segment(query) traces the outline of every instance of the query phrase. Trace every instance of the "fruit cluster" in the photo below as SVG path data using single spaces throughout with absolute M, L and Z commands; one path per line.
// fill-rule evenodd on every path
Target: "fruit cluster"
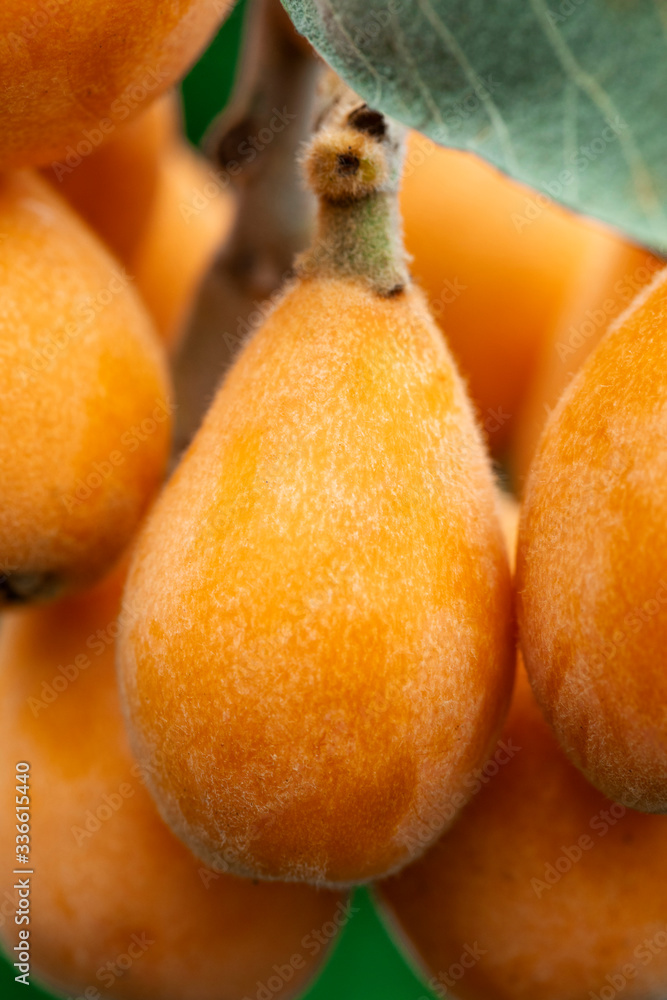
M 182 139 L 173 85 L 221 19 L 228 4 L 102 2 L 90 24 L 78 0 L 25 11 L 9 1 L 0 16 L 14 59 L 0 63 L 0 694 L 0 936 L 22 983 L 32 976 L 64 995 L 181 1000 L 234 1000 L 293 995 L 310 983 L 347 917 L 349 887 L 369 881 L 386 919 L 419 962 L 435 995 L 471 1000 L 584 1000 L 667 996 L 667 589 L 665 487 L 667 480 L 667 275 L 654 255 L 551 206 L 531 211 L 529 195 L 463 154 L 442 150 L 369 107 L 331 74 L 321 75 L 314 131 L 299 167 L 318 204 L 314 230 L 274 301 L 232 359 L 197 432 L 165 484 L 177 398 L 171 388 L 199 283 L 219 249 L 243 230 L 244 199 L 236 199 Z M 489 453 L 503 462 L 522 504 L 499 487 Z M 245 118 L 217 142 L 218 156 L 244 141 Z M 291 159 L 272 178 L 275 200 L 299 169 Z M 267 189 L 261 165 L 246 172 L 245 189 Z M 289 32 L 270 0 L 260 0 L 275 31 Z

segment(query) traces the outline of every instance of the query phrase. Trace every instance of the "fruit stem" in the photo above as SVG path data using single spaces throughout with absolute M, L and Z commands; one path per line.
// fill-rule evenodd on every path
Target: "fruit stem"
M 207 151 L 218 167 L 217 174 L 230 183 L 237 198 L 236 222 L 233 230 L 202 284 L 174 368 L 177 411 L 174 456 L 178 456 L 191 440 L 220 380 L 245 339 L 265 314 L 264 304 L 292 274 L 294 256 L 306 247 L 312 237 L 315 209 L 314 198 L 304 189 L 293 163 L 300 148 L 311 133 L 317 83 L 321 63 L 304 39 L 298 36 L 279 0 L 252 0 L 245 25 L 240 69 L 231 103 L 214 124 L 207 139 Z
M 302 159 L 308 186 L 319 198 L 317 233 L 312 246 L 297 259 L 297 272 L 302 279 L 331 276 L 356 278 L 367 284 L 380 296 L 399 295 L 409 280 L 398 201 L 405 132 L 403 128 L 366 105 L 331 73 L 326 77 L 324 98 L 327 103 L 318 128 Z

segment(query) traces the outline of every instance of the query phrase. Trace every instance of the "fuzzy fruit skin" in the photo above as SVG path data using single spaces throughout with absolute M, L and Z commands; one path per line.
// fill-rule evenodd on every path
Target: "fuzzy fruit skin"
M 86 156 L 120 126 L 181 77 L 204 46 L 231 5 L 203 0 L 72 0 L 60 4 L 44 26 L 39 24 L 45 10 L 41 0 L 4 0 L 0 8 L 0 164 L 2 168 L 43 164 L 68 155 L 74 162 L 77 156 Z
M 511 710 L 501 740 L 512 753 L 505 752 L 496 771 L 467 806 L 453 828 L 414 866 L 378 886 L 378 896 L 386 905 L 395 926 L 415 952 L 436 995 L 456 996 L 460 1000 L 582 1000 L 620 995 L 635 1000 L 660 1000 L 667 992 L 667 978 L 667 818 L 638 813 L 611 802 L 589 784 L 561 752 L 535 701 L 524 672 L 520 667 Z M 635 974 L 628 976 L 625 965 L 633 965 Z
M 639 292 L 648 285 L 662 265 L 661 261 L 647 250 L 621 239 L 616 233 L 601 231 L 599 236 L 592 240 L 559 318 L 553 325 L 549 335 L 541 341 L 540 358 L 518 421 L 512 444 L 510 462 L 515 480 L 520 486 L 524 483 L 547 419 L 570 381 L 613 323 L 630 305 Z
M 82 996 L 87 988 L 128 1000 L 236 1000 L 257 994 L 257 984 L 276 974 L 273 965 L 288 966 L 293 955 L 301 956 L 280 993 L 281 998 L 301 989 L 320 966 L 327 949 L 303 941 L 340 913 L 339 897 L 304 886 L 254 883 L 204 868 L 162 823 L 127 744 L 114 671 L 114 641 L 122 580 L 119 573 L 92 592 L 51 605 L 6 613 L 0 640 L 0 789 L 7 805 L 0 814 L 0 847 L 11 863 L 2 867 L 0 890 L 3 905 L 0 934 L 8 955 L 18 940 L 18 928 L 6 901 L 15 899 L 15 837 L 15 762 L 30 762 L 31 830 L 31 879 L 30 940 L 32 975 L 65 995 Z M 110 977 L 107 964 L 129 953 L 135 959 L 122 975 Z M 151 943 L 138 956 L 132 935 Z
M 119 132 L 72 170 L 60 163 L 44 169 L 44 175 L 106 243 L 127 268 L 152 317 L 158 333 L 170 351 L 174 349 L 199 284 L 214 255 L 230 231 L 235 214 L 235 199 L 229 188 L 218 184 L 211 193 L 211 164 L 179 135 L 179 106 L 173 91 L 154 103 L 146 112 L 117 131 Z M 206 185 L 207 195 L 201 193 Z
M 236 212 L 236 200 L 230 189 L 217 185 L 211 195 L 211 164 L 184 141 L 176 140 L 165 150 L 158 166 L 157 183 L 146 223 L 128 260 L 128 268 L 135 278 L 138 289 L 151 314 L 159 334 L 171 352 L 177 347 L 200 283 L 213 259 L 231 230 Z M 201 196 L 202 189 L 206 189 L 207 195 Z
M 456 370 L 420 292 L 412 287 L 393 298 L 380 298 L 354 279 L 297 280 L 239 356 L 177 472 L 162 495 L 140 536 L 126 592 L 127 620 L 118 644 L 121 686 L 135 751 L 143 761 L 160 749 L 164 762 L 151 778 L 151 791 L 171 826 L 203 859 L 226 843 L 240 873 L 337 885 L 364 880 L 401 867 L 424 850 L 462 805 L 467 772 L 482 763 L 506 710 L 513 673 L 511 593 L 490 468 Z
M 424 290 L 468 386 L 493 453 L 502 453 L 513 435 L 542 347 L 567 299 L 583 259 L 607 235 L 602 228 L 569 213 L 552 203 L 535 210 L 534 194 L 470 154 L 440 147 L 414 131 L 409 137 L 401 194 L 406 248 L 412 256 L 411 273 Z
M 37 174 L 21 171 L 0 176 L 0 289 L 3 311 L 0 333 L 0 567 L 2 574 L 36 574 L 52 580 L 53 592 L 82 585 L 102 575 L 127 544 L 165 471 L 170 439 L 171 408 L 164 352 L 128 277 L 76 215 Z
M 521 644 L 537 698 L 571 760 L 609 797 L 644 811 L 667 812 L 667 674 L 663 666 L 667 641 L 667 525 L 665 518 L 667 471 L 667 271 L 663 271 L 608 333 L 570 385 L 548 423 L 527 481 L 521 517 L 517 569 Z
M 176 94 L 171 91 L 149 106 L 146 111 L 119 127 L 106 142 L 74 166 L 60 162 L 43 169 L 43 175 L 100 236 L 115 255 L 125 264 L 129 261 L 149 221 L 159 182 L 160 161 L 165 150 L 175 143 L 178 133 L 180 111 Z

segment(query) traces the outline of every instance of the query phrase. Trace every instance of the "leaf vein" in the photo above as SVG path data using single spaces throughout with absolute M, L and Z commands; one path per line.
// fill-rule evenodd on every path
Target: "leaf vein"
M 440 132 L 443 139 L 448 137 L 449 131 L 443 118 L 440 109 L 429 88 L 424 81 L 420 73 L 415 60 L 404 40 L 400 25 L 396 20 L 395 13 L 391 12 L 396 28 L 396 32 L 395 39 L 403 57 L 411 70 L 423 99 L 430 113 L 435 119 L 440 129 Z
M 381 99 L 383 83 L 381 76 L 363 52 L 355 43 L 344 22 L 342 17 L 339 12 L 335 9 L 333 0 L 320 0 L 320 3 L 325 6 L 328 10 L 332 19 L 336 24 L 342 36 L 343 36 L 351 50 L 364 66 L 374 79 L 376 83 L 376 91 L 373 100 L 378 105 Z
M 508 128 L 499 109 L 484 86 L 483 82 L 470 62 L 458 41 L 450 29 L 441 19 L 431 5 L 430 0 L 418 0 L 418 5 L 424 17 L 431 25 L 440 39 L 458 63 L 466 78 L 473 88 L 483 107 L 498 137 L 505 159 L 505 166 L 511 172 L 518 172 L 518 166 L 514 149 Z
M 610 125 L 615 117 L 623 123 L 628 131 L 627 135 L 624 130 L 617 132 L 619 144 L 630 172 L 638 202 L 648 220 L 657 211 L 661 213 L 659 202 L 650 173 L 644 162 L 629 125 L 617 109 L 613 100 L 595 78 L 582 67 L 554 22 L 549 17 L 549 12 L 544 0 L 530 0 L 530 4 L 566 75 L 582 92 L 586 94 Z

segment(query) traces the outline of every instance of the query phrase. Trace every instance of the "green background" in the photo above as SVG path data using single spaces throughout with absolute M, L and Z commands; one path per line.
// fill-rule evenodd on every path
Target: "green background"
M 355 893 L 354 906 L 359 910 L 352 915 L 343 929 L 327 964 L 314 984 L 299 1000 L 424 1000 L 432 996 L 408 965 L 391 940 L 376 913 L 367 891 L 362 888 Z M 50 995 L 34 986 L 27 987 L 14 983 L 12 967 L 3 959 L 0 968 L 0 998 L 38 998 L 49 1000 Z M 282 1000 L 279 992 L 274 1000 Z M 104 998 L 107 992 L 101 989 Z
M 368 892 L 362 889 L 355 894 L 354 904 L 358 909 L 345 926 L 325 968 L 316 982 L 304 996 L 302 1000 L 421 1000 L 432 995 L 412 970 L 391 940 L 375 910 Z M 232 88 L 246 2 L 240 0 L 207 51 L 182 83 L 186 129 L 190 140 L 198 144 L 212 119 L 226 103 Z M 13 967 L 0 955 L 0 1000 L 7 998 L 49 998 L 49 994 L 34 986 L 27 987 L 15 983 Z

